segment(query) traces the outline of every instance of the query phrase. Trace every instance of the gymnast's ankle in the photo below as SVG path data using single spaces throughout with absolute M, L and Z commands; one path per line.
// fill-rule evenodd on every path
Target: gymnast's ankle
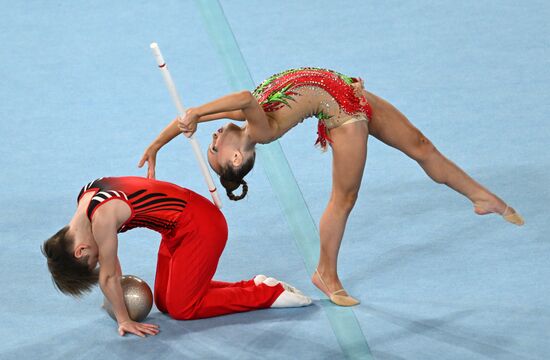
M 502 215 L 506 208 L 506 203 L 495 195 L 486 195 L 484 196 L 473 200 L 474 212 L 479 215 L 484 215 L 492 213 L 496 213 Z

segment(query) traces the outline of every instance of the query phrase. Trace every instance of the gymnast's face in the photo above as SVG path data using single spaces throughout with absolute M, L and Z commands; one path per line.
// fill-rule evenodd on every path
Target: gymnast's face
M 240 136 L 242 129 L 238 126 L 232 123 L 228 123 L 212 133 L 212 141 L 208 148 L 207 157 L 211 167 L 219 176 L 225 166 L 234 166 L 238 167 L 242 163 L 243 155 L 241 151 Z

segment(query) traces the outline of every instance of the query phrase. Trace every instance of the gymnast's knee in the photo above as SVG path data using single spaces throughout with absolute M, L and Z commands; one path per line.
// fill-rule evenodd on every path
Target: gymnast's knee
M 413 145 L 409 151 L 409 156 L 418 162 L 422 162 L 427 160 L 437 153 L 437 149 L 429 139 L 420 132 L 418 131 L 415 141 Z
M 358 196 L 358 191 L 352 190 L 353 191 L 348 191 L 341 193 L 333 194 L 331 200 L 336 207 L 341 210 L 345 212 L 351 212 L 357 200 Z
M 166 311 L 170 317 L 176 320 L 189 320 L 197 318 L 195 310 L 195 306 L 192 305 L 182 306 L 168 301 L 166 305 L 167 308 Z

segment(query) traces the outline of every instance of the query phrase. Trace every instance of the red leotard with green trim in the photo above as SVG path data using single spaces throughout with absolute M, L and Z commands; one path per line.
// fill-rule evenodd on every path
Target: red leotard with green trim
M 316 68 L 299 68 L 281 72 L 270 77 L 261 83 L 252 93 L 266 112 L 273 112 L 285 107 L 292 107 L 291 102 L 299 102 L 299 96 L 305 93 L 299 93 L 300 88 L 308 87 L 321 89 L 329 95 L 335 101 L 342 112 L 350 116 L 362 115 L 370 120 L 372 114 L 372 110 L 365 97 L 356 95 L 356 90 L 352 85 L 359 80 L 331 70 Z M 319 108 L 313 115 L 319 119 L 317 143 L 324 147 L 327 140 L 331 142 L 327 131 L 327 122 L 332 124 L 328 129 L 339 125 L 337 121 L 333 124 L 332 118 L 337 117 L 334 112 L 330 113 Z

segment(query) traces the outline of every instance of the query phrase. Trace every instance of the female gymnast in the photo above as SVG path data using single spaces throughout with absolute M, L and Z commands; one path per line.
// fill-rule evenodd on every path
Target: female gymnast
M 501 199 L 477 182 L 438 151 L 432 143 L 397 109 L 385 100 L 365 90 L 361 79 L 349 77 L 334 71 L 316 68 L 302 68 L 289 70 L 274 75 L 264 81 L 252 92 L 244 91 L 228 95 L 198 107 L 189 109 L 184 118 L 175 119 L 160 134 L 146 150 L 139 164 L 140 168 L 148 161 L 148 177 L 154 177 L 156 154 L 161 147 L 182 131 L 187 137 L 195 132 L 198 123 L 224 118 L 246 121 L 242 127 L 229 123 L 215 132 L 207 154 L 210 165 L 218 175 L 231 200 L 240 200 L 246 195 L 248 187 L 243 178 L 253 167 L 255 158 L 255 145 L 268 143 L 279 138 L 306 118 L 313 116 L 318 119 L 318 136 L 316 144 L 325 149 L 329 144 L 333 155 L 332 192 L 326 209 L 320 221 L 320 256 L 317 269 L 311 281 L 336 304 L 344 306 L 356 305 L 359 301 L 345 293 L 337 273 L 337 258 L 347 219 L 357 199 L 367 155 L 367 141 L 369 133 L 386 144 L 398 149 L 417 162 L 433 181 L 447 186 L 468 198 L 473 204 L 475 213 L 481 215 L 496 213 L 502 215 L 505 220 L 517 225 L 523 225 L 523 218 Z M 232 194 L 241 184 L 243 189 L 240 195 Z
M 220 282 L 212 280 L 227 239 L 228 231 L 224 216 L 210 201 L 192 191 L 170 183 L 138 177 L 106 177 L 90 182 L 80 191 L 76 211 L 69 223 L 44 243 L 42 249 L 55 284 L 62 293 L 75 296 L 82 295 L 98 282 L 103 292 L 112 305 L 118 324 L 118 334 L 132 333 L 141 336 L 157 334 L 159 330 L 157 325 L 134 322 L 130 319 L 124 302 L 120 279 L 122 274 L 117 255 L 118 242 L 117 233 L 138 227 L 145 227 L 161 233 L 162 237 L 159 249 L 154 289 L 154 299 L 158 309 L 176 319 L 196 319 L 271 307 L 295 307 L 311 305 L 311 299 L 292 286 L 260 274 L 250 280 L 233 283 Z

